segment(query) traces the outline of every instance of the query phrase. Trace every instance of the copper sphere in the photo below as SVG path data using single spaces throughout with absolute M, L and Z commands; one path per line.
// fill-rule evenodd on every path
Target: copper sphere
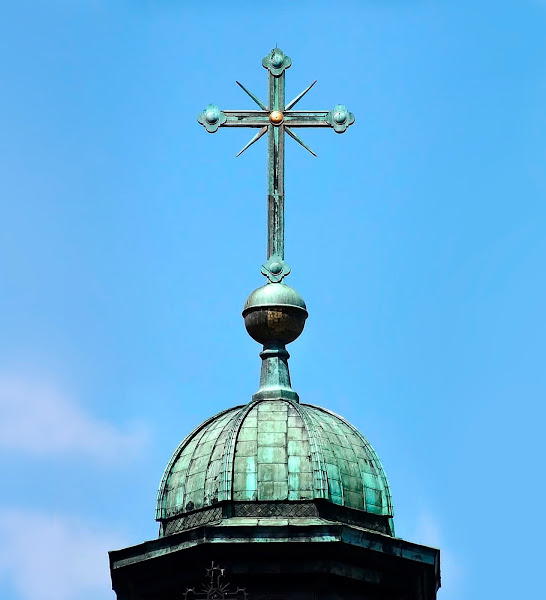
M 283 122 L 284 118 L 284 116 L 282 112 L 278 111 L 272 111 L 270 114 L 270 122 L 274 125 L 279 125 Z
M 295 340 L 302 332 L 308 315 L 304 301 L 296 290 L 282 283 L 269 283 L 254 291 L 246 301 L 243 313 L 246 328 L 250 336 L 258 342 L 264 344 L 275 342 L 287 344 Z

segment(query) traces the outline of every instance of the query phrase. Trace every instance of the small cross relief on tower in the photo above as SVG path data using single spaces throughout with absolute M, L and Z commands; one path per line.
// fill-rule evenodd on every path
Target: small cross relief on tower
M 246 589 L 237 587 L 235 590 L 230 590 L 230 584 L 222 581 L 226 570 L 216 565 L 213 560 L 211 567 L 206 570 L 209 581 L 201 586 L 201 590 L 197 591 L 193 588 L 188 588 L 183 596 L 184 600 L 247 600 Z

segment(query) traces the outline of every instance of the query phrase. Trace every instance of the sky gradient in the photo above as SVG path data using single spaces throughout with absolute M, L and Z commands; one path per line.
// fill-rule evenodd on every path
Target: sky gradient
M 252 102 L 235 84 L 236 78 L 263 99 L 268 76 L 260 61 L 276 43 L 293 59 L 286 80 L 288 99 L 319 79 L 298 107 L 327 110 L 341 102 L 356 115 L 356 123 L 343 136 L 323 129 L 301 133 L 318 159 L 287 138 L 286 189 L 286 258 L 293 270 L 287 281 L 304 296 L 310 315 L 303 335 L 290 347 L 292 383 L 301 400 L 340 413 L 366 435 L 380 456 L 392 488 L 397 536 L 442 548 L 443 582 L 439 600 L 536 597 L 535 573 L 542 572 L 545 488 L 542 482 L 546 379 L 544 366 L 546 221 L 546 1 L 365 0 L 343 2 L 209 3 L 131 0 L 0 1 L 0 205 L 0 470 L 0 597 L 15 600 L 112 600 L 106 551 L 156 537 L 155 497 L 163 469 L 181 439 L 206 418 L 226 408 L 248 402 L 258 386 L 261 348 L 246 335 L 240 311 L 249 292 L 266 282 L 259 272 L 266 248 L 266 138 L 235 159 L 252 132 L 227 129 L 208 136 L 195 117 L 210 101 L 228 109 L 253 109 Z

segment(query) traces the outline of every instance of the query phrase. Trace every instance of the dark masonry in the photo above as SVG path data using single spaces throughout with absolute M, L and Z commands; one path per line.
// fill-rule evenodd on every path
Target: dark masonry
M 328 111 L 292 110 L 314 84 L 285 104 L 285 73 L 293 61 L 276 47 L 261 61 L 268 74 L 268 96 L 266 104 L 239 83 L 260 110 L 222 110 L 210 103 L 197 119 L 210 134 L 222 127 L 253 127 L 257 132 L 239 154 L 267 134 L 268 144 L 268 252 L 260 271 L 268 283 L 251 293 L 244 306 L 243 315 L 248 334 L 263 346 L 259 389 L 247 404 L 232 407 L 205 421 L 182 441 L 166 467 L 158 493 L 156 519 L 159 523 L 159 538 L 109 553 L 112 584 L 119 600 L 319 600 L 434 600 L 440 585 L 439 550 L 406 541 L 395 536 L 391 495 L 384 469 L 369 441 L 342 417 L 326 409 L 303 403 L 291 386 L 286 346 L 302 334 L 308 313 L 302 296 L 283 281 L 291 270 L 284 257 L 284 133 L 314 154 L 294 130 L 309 127 L 326 127 L 343 134 L 356 118 L 341 104 Z

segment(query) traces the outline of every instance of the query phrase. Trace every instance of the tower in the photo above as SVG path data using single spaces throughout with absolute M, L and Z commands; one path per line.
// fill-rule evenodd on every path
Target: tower
M 284 133 L 314 154 L 295 132 L 294 128 L 329 127 L 342 134 L 354 121 L 354 116 L 341 104 L 328 111 L 303 111 L 291 110 L 314 84 L 285 104 L 285 72 L 293 62 L 277 47 L 261 61 L 268 72 L 268 100 L 267 105 L 239 83 L 261 110 L 223 111 L 209 104 L 197 119 L 210 134 L 222 127 L 251 127 L 259 130 L 239 154 L 267 133 L 268 139 L 268 255 L 260 270 L 268 282 L 250 294 L 242 311 L 246 328 L 253 339 L 263 345 L 260 385 L 250 402 L 230 408 L 202 423 L 182 441 L 165 469 L 158 494 L 156 518 L 160 525 L 159 538 L 110 553 L 112 584 L 119 600 L 166 599 L 312 600 L 357 599 L 433 600 L 439 587 L 439 550 L 395 538 L 391 496 L 385 472 L 371 444 L 351 424 L 331 411 L 302 402 L 291 386 L 286 346 L 302 333 L 308 313 L 301 295 L 283 281 L 291 271 L 284 257 Z

